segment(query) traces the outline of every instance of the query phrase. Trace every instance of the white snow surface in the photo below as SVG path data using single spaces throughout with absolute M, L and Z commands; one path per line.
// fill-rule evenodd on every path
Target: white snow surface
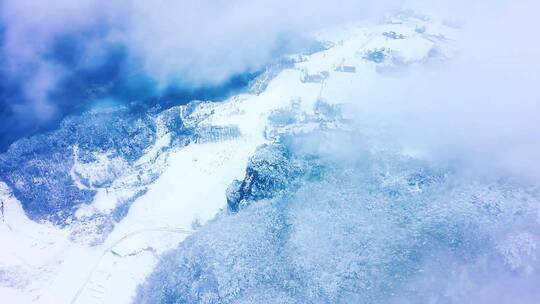
M 219 103 L 202 103 L 196 111 L 211 113 L 203 123 L 216 126 L 237 126 L 242 135 L 235 139 L 204 143 L 192 143 L 185 147 L 171 149 L 159 156 L 160 148 L 170 145 L 170 134 L 158 131 L 159 138 L 154 146 L 138 161 L 138 165 L 150 164 L 149 172 L 160 172 L 159 178 L 150 185 L 147 192 L 135 200 L 126 217 L 121 220 L 99 245 L 91 244 L 87 238 L 93 238 L 96 231 L 75 225 L 59 228 L 47 223 L 36 223 L 26 217 L 19 202 L 4 183 L 0 183 L 0 199 L 3 204 L 3 211 L 0 220 L 0 298 L 2 303 L 128 303 L 134 295 L 137 287 L 151 271 L 164 251 L 174 248 L 197 226 L 211 219 L 226 205 L 225 190 L 234 179 L 242 179 L 248 159 L 258 146 L 272 139 L 264 136 L 268 126 L 268 115 L 274 110 L 289 107 L 293 102 L 300 103 L 300 110 L 310 115 L 316 102 L 321 99 L 330 104 L 344 104 L 354 102 L 378 76 L 382 67 L 407 66 L 424 63 L 436 49 L 440 60 L 453 55 L 450 41 L 455 38 L 457 30 L 428 19 L 409 16 L 377 25 L 353 24 L 313 34 L 316 38 L 332 45 L 329 49 L 309 55 L 297 56 L 302 59 L 292 68 L 282 70 L 261 94 L 241 94 Z M 81 176 L 91 181 L 98 181 L 113 171 L 121 180 L 108 188 L 100 188 L 93 203 L 80 208 L 76 217 L 87 216 L 112 210 L 119 198 L 132 190 L 125 188 L 136 175 L 122 159 L 111 159 L 101 155 L 99 165 L 90 167 L 76 163 L 72 169 L 74 180 Z M 379 64 L 364 59 L 366 52 L 375 49 L 388 49 L 389 59 Z M 327 71 L 328 76 L 320 82 L 302 82 L 303 76 L 316 74 Z M 381 34 L 390 31 L 403 35 L 404 39 L 391 39 Z M 342 65 L 355 67 L 355 72 L 341 72 L 335 70 Z M 310 125 L 299 126 L 300 131 Z

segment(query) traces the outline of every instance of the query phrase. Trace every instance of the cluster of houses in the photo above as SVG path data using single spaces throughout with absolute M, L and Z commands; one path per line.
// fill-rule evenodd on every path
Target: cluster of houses
M 305 83 L 320 83 L 322 82 L 330 76 L 328 71 L 324 71 L 317 73 L 313 74 L 309 74 L 307 70 L 304 69 L 301 81 Z M 347 65 L 342 61 L 334 70 L 335 72 L 352 73 L 356 73 L 356 67 L 351 65 Z

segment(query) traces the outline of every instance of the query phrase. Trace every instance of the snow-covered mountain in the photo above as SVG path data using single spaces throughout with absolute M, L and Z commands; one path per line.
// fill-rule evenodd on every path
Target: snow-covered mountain
M 362 91 L 384 78 L 399 77 L 402 72 L 453 59 L 458 51 L 453 42 L 459 38 L 459 29 L 451 23 L 406 11 L 374 24 L 365 22 L 323 30 L 313 34 L 321 48 L 302 54 L 291 54 L 260 74 L 246 91 L 220 102 L 197 101 L 163 110 L 158 107 L 136 111 L 124 105 L 104 104 L 65 119 L 56 130 L 17 141 L 0 158 L 0 245 L 0 294 L 12 303 L 232 303 L 318 303 L 431 302 L 459 302 L 472 294 L 464 287 L 453 293 L 451 285 L 464 278 L 472 286 L 496 284 L 480 274 L 492 270 L 502 277 L 506 272 L 516 274 L 511 284 L 530 290 L 521 274 L 536 278 L 537 234 L 540 222 L 540 190 L 506 181 L 471 184 L 460 182 L 451 168 L 434 165 L 411 154 L 368 145 L 372 130 L 351 117 L 348 107 L 362 101 Z M 362 137 L 367 146 L 351 150 L 338 148 Z M 435 290 L 430 283 L 447 280 Z M 528 218 L 527 224 L 514 224 Z

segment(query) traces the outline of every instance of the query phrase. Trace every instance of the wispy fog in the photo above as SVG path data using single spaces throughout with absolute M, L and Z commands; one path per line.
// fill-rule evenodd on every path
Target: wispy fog
M 540 21 L 535 16 L 540 10 L 540 4 L 532 1 L 497 2 L 463 6 L 457 12 L 455 5 L 445 13 L 459 22 L 461 35 L 456 42 L 460 53 L 450 61 L 412 68 L 397 76 L 380 76 L 365 90 L 358 91 L 358 123 L 377 130 L 373 140 L 380 144 L 398 145 L 411 153 L 426 155 L 436 161 L 457 165 L 468 174 L 480 174 L 497 178 L 510 176 L 540 181 L 540 126 L 540 92 L 538 88 L 540 77 L 540 42 L 534 38 L 533 30 L 540 27 Z

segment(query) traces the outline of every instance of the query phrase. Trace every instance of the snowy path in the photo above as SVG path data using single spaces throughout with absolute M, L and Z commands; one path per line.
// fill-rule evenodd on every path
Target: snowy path
M 94 292 L 98 294 L 103 293 L 102 290 L 105 287 L 101 285 L 87 287 L 89 284 L 93 285 L 100 284 L 92 281 L 92 276 L 99 266 L 102 260 L 106 255 L 110 253 L 114 253 L 113 249 L 118 245 L 128 239 L 140 234 L 148 232 L 166 232 L 189 235 L 195 231 L 182 228 L 159 227 L 157 228 L 149 228 L 137 230 L 127 234 L 120 238 L 104 249 L 102 254 L 96 263 L 92 268 L 88 274 L 86 279 L 75 295 L 71 301 L 72 304 L 77 302 L 80 296 L 85 290 L 89 290 Z M 93 296 L 97 300 L 101 298 Z

